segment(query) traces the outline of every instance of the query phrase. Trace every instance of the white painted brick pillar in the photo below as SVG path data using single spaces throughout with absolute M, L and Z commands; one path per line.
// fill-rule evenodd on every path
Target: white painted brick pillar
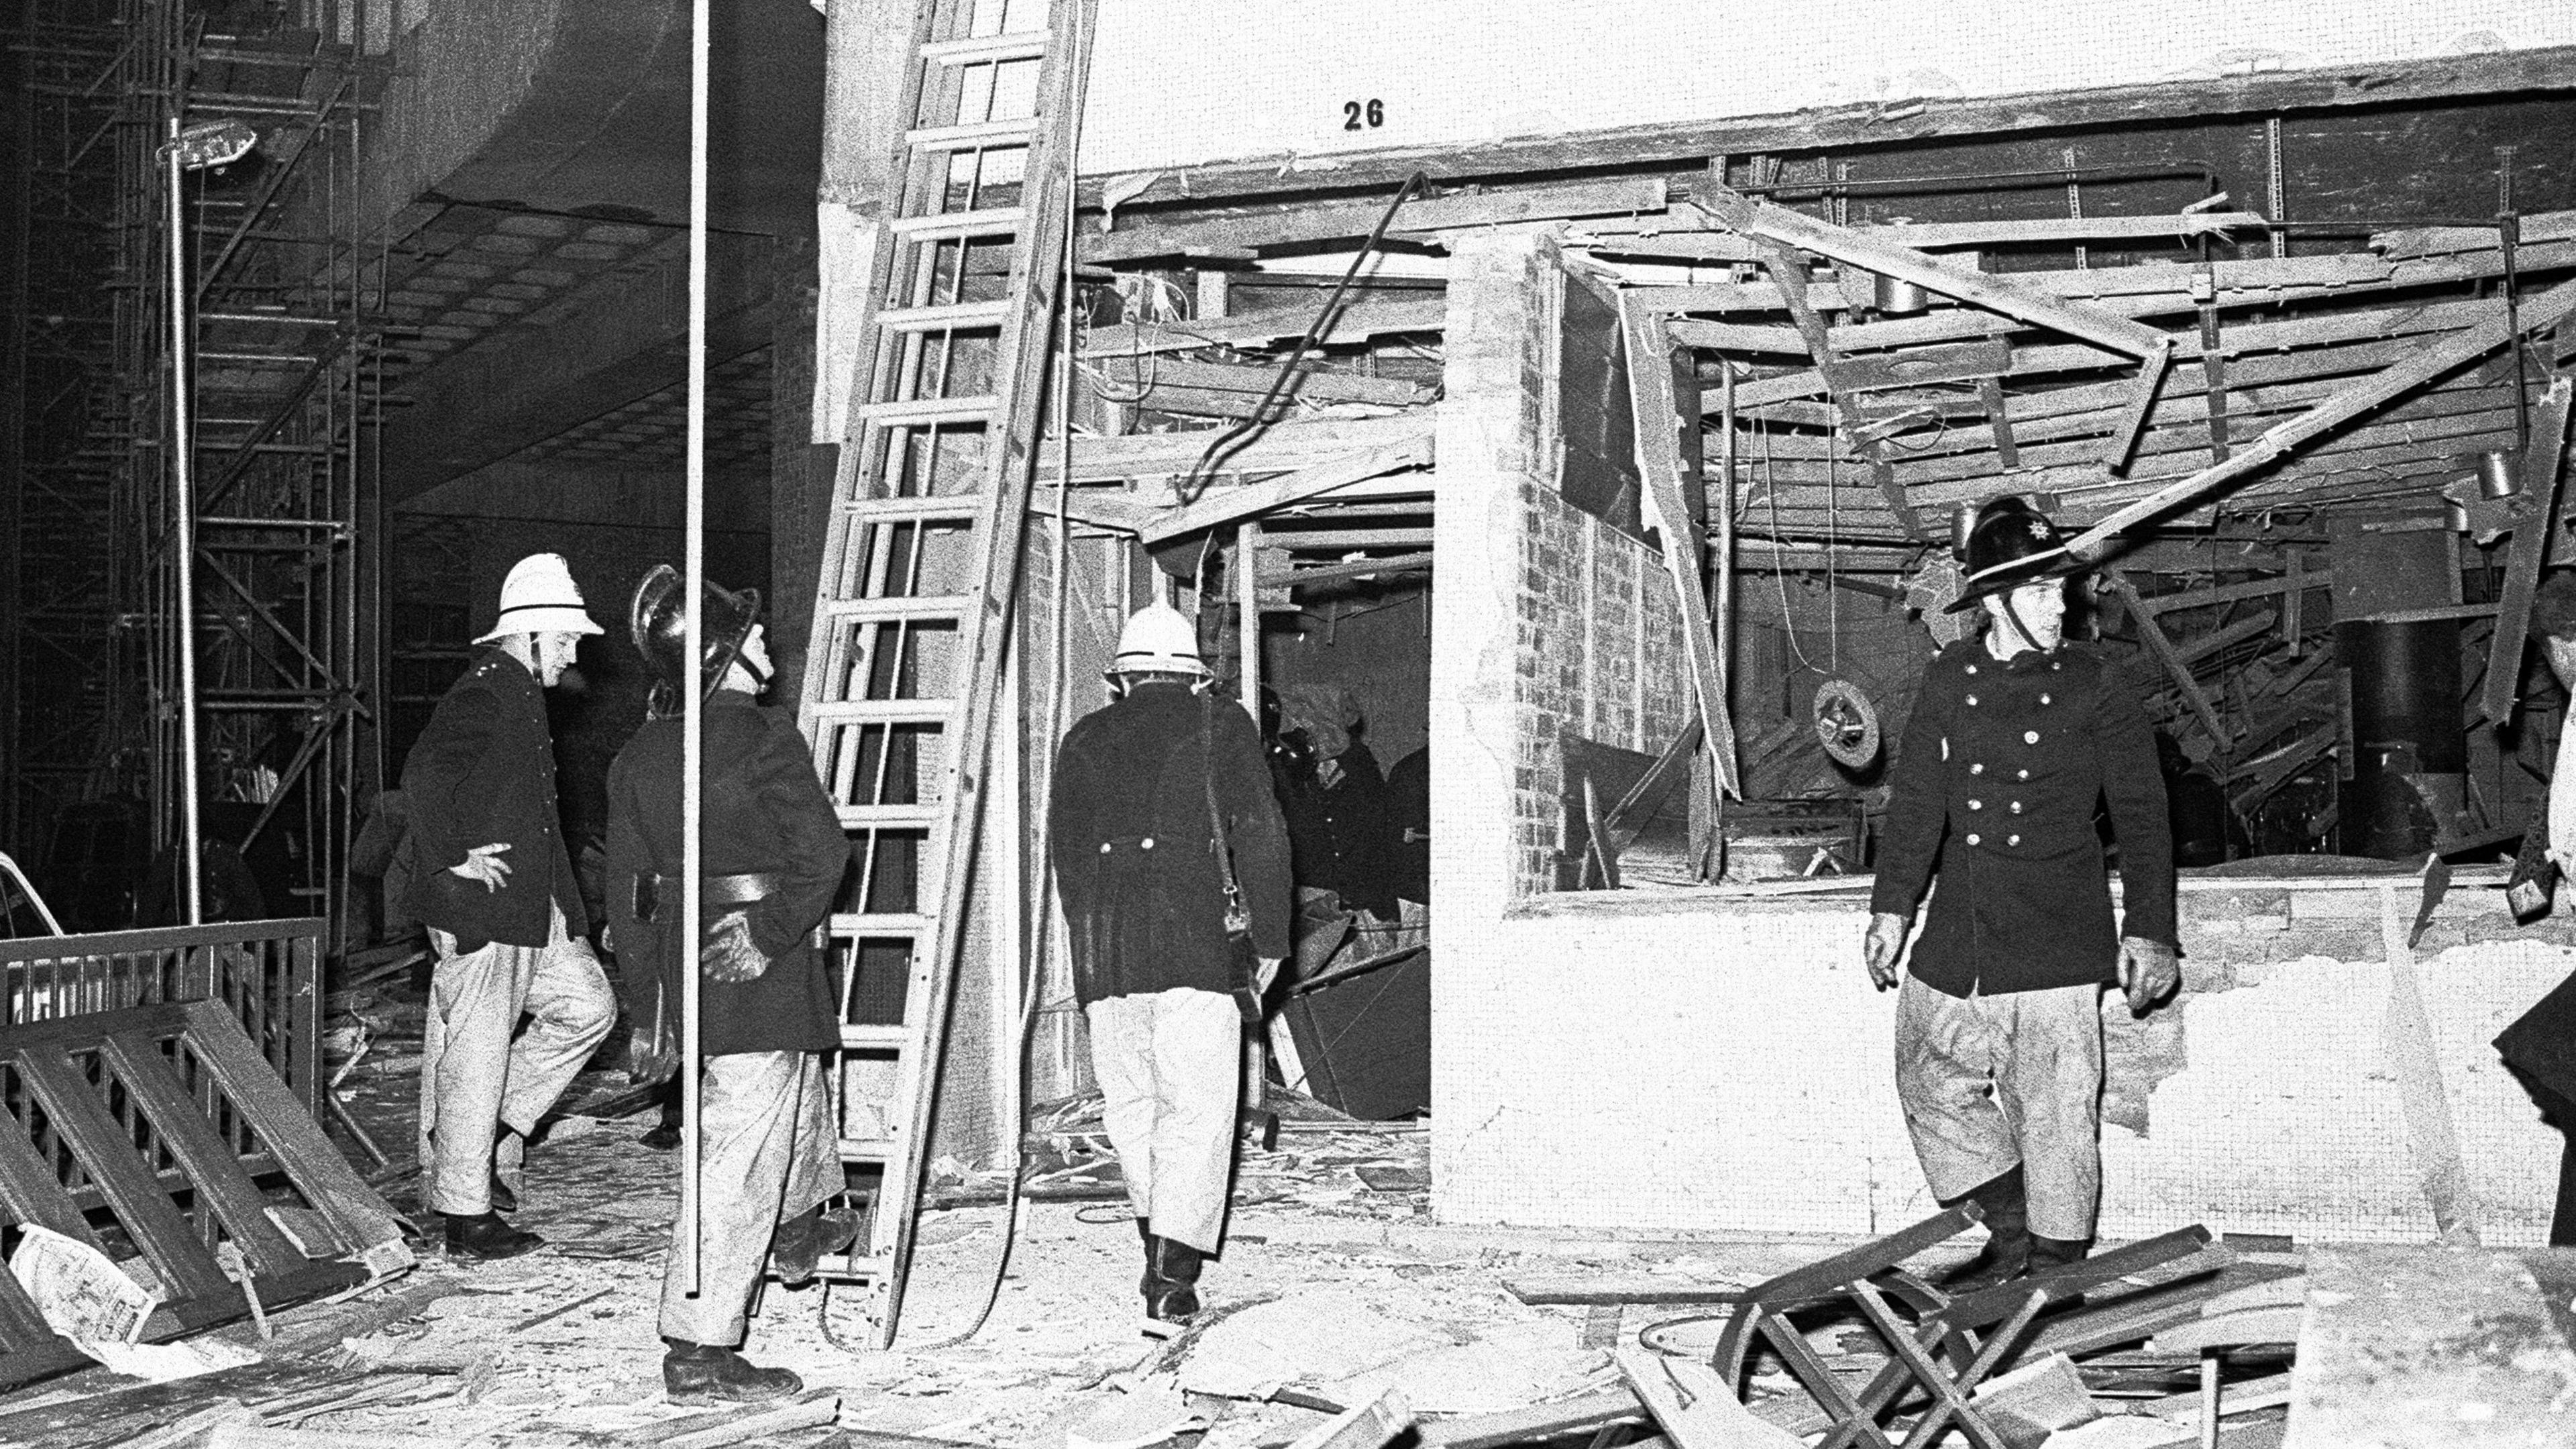
M 1438 1213 L 1451 1170 L 1468 1165 L 1462 1155 L 1506 1147 L 1502 1086 L 1488 1067 L 1497 1038 L 1522 1028 L 1496 1005 L 1509 998 L 1496 987 L 1513 965 L 1495 939 L 1512 896 L 1516 868 L 1515 787 L 1520 748 L 1522 632 L 1542 625 L 1519 618 L 1526 489 L 1555 486 L 1548 378 L 1562 282 L 1557 244 L 1546 234 L 1498 232 L 1460 240 L 1450 262 L 1443 399 L 1437 418 L 1431 690 L 1432 868 L 1437 926 L 1432 971 L 1433 1203 Z

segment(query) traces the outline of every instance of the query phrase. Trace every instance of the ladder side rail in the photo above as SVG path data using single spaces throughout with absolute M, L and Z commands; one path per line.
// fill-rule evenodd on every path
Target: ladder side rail
M 906 1121 L 898 1123 L 902 1159 L 899 1180 L 889 1172 L 887 1189 L 901 1188 L 900 1211 L 879 1336 L 891 1343 L 915 1244 L 919 1185 L 928 1149 L 935 1084 L 944 1065 L 948 1014 L 965 936 L 966 894 L 978 841 L 988 749 L 997 712 L 1001 661 L 1019 576 L 1052 324 L 1061 297 L 1060 232 L 1071 222 L 1067 194 L 1076 159 L 1065 144 L 1079 115 L 1097 0 L 1051 0 L 1048 25 L 1051 40 L 1038 87 L 1035 114 L 1042 119 L 1027 151 L 1020 191 L 1028 221 L 1013 243 L 1011 290 L 1018 309 L 1002 326 L 994 364 L 1000 408 L 985 452 L 987 491 L 978 515 L 985 555 L 983 596 L 960 622 L 959 654 L 969 685 L 959 704 L 956 735 L 943 768 L 949 827 L 937 883 L 941 899 L 926 969 L 930 987 L 917 1040 L 924 1048 L 906 1079 L 913 1095 Z

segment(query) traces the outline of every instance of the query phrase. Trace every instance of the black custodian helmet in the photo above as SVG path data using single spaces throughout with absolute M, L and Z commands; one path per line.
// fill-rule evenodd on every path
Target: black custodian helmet
M 630 635 L 656 681 L 649 710 L 658 718 L 678 713 L 679 692 L 687 675 L 682 575 L 671 565 L 657 565 L 638 583 L 630 610 Z M 701 601 L 702 665 L 699 674 L 702 700 L 711 697 L 739 658 L 742 647 L 760 620 L 760 596 L 757 590 L 729 591 L 705 580 Z
M 1967 608 L 1986 595 L 2006 592 L 2024 584 L 2078 572 L 2085 566 L 2067 551 L 2064 537 L 2053 522 L 2017 494 L 1991 499 L 1979 509 L 1966 541 L 1962 596 L 1947 607 L 1951 613 Z

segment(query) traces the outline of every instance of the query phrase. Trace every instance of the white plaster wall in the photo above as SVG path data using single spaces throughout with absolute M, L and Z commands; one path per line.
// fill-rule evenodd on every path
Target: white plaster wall
M 1674 1231 L 1884 1232 L 1934 1210 L 1903 1130 L 1892 1084 L 1892 996 L 1873 992 L 1857 966 L 1865 902 L 1784 906 L 1716 898 L 1538 904 L 1526 911 L 1463 919 L 1443 898 L 1434 986 L 1434 1209 L 1443 1221 Z M 2385 964 L 2313 958 L 2242 971 L 2247 982 L 2184 1005 L 2188 1066 L 2154 1091 L 2147 1137 L 2106 1126 L 2103 1236 L 2128 1239 L 2187 1225 L 2328 1239 L 2422 1241 L 2435 1236 L 2384 1039 L 2389 980 Z M 2536 940 L 2459 946 L 2416 965 L 2485 1241 L 2506 1245 L 2544 1242 L 2561 1146 L 2487 1045 L 2494 1034 L 2576 966 L 2576 952 Z
M 2576 6 L 2560 0 L 2005 0 L 1928 7 L 1906 0 L 1810 0 L 1793 8 L 1757 0 L 1634 0 L 1612 7 L 1549 0 L 1298 0 L 1101 0 L 1081 168 L 1095 174 L 1264 157 L 1315 157 L 1388 148 L 1470 145 L 1516 137 L 1777 114 L 1821 106 L 2056 91 L 2576 43 Z M 1380 101 L 1380 125 L 1348 129 L 1347 103 Z

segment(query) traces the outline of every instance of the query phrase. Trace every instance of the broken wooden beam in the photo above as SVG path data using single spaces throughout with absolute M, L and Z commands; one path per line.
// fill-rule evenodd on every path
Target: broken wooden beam
M 1084 333 L 1079 355 L 1086 359 L 1113 358 L 1214 347 L 1252 350 L 1290 344 L 1302 337 L 1313 318 L 1303 313 L 1280 313 L 1188 319 L 1095 328 Z M 1440 331 L 1445 323 L 1447 302 L 1437 299 L 1422 301 L 1357 303 L 1337 311 L 1314 345 L 1321 347 L 1356 345 L 1383 337 Z
M 2301 571 L 2294 567 L 2290 573 L 2269 578 L 2150 596 L 2140 596 L 2134 607 L 2142 614 L 2150 616 L 2289 592 L 2332 587 L 2333 570 Z M 2292 553 L 2289 557 L 2295 562 L 2299 555 Z
M 2120 509 L 2068 542 L 2069 553 L 2092 562 L 2109 552 L 2113 538 L 2129 526 L 2154 517 L 2278 459 L 2315 438 L 2522 335 L 2553 326 L 2576 310 L 2576 280 L 2561 284 L 2524 305 L 2514 320 L 2501 315 L 2423 349 L 2413 360 L 2393 365 L 2359 384 L 2343 390 L 2311 410 L 2260 435 L 2242 453 L 2194 473 Z
M 2530 434 L 2515 471 L 2521 495 L 2537 504 L 2532 514 L 2513 529 L 2480 703 L 2484 720 L 2499 727 L 2507 722 L 2519 692 L 2522 660 L 2540 574 L 2557 538 L 2561 507 L 2560 477 L 2571 404 L 2571 381 L 2563 376 L 2552 382 L 2540 406 L 2530 412 Z
M 1692 199 L 1734 230 L 1823 255 L 1877 273 L 1909 281 L 1964 302 L 2145 359 L 2172 345 L 2163 333 L 2133 321 L 1990 276 L 1961 270 L 1917 250 L 1869 238 L 1866 234 L 1720 189 L 1715 196 Z
M 1685 422 L 1679 405 L 1671 341 L 1664 331 L 1662 314 L 1632 305 L 1623 294 L 1618 305 L 1626 351 L 1637 463 L 1644 482 L 1648 521 L 1660 531 L 1665 569 L 1679 605 L 1685 658 L 1718 784 L 1725 796 L 1743 798 L 1724 659 L 1718 657 L 1703 573 L 1706 550 L 1703 534 L 1689 506 L 1690 480 L 1685 478 L 1680 434 Z
M 1665 1357 L 1631 1344 L 1616 1351 L 1615 1361 L 1624 1380 L 1678 1449 L 1804 1449 L 1804 1439 L 1753 1416 L 1714 1369 L 1698 1360 Z
M 1359 450 L 1262 483 L 1207 490 L 1198 500 L 1171 513 L 1140 531 L 1140 541 L 1149 546 L 1203 530 L 1267 513 L 1284 506 L 1331 493 L 1385 474 L 1427 466 L 1432 459 L 1432 437 L 1426 433 L 1388 444 Z
M 2105 585 L 2118 595 L 2135 620 L 2143 642 L 2181 692 L 2185 701 L 2220 747 L 2228 746 L 2233 738 L 2211 700 L 2194 679 L 2188 665 L 2151 615 L 2143 611 L 2137 590 L 2126 577 L 2115 572 L 2104 575 Z
M 2178 660 L 2188 665 L 2266 632 L 2277 622 L 2278 616 L 2270 611 L 2265 611 L 2177 645 L 2175 653 Z
M 1402 1391 L 1390 1388 L 1368 1403 L 1350 1409 L 1296 1439 L 1290 1449 L 1378 1449 L 1405 1434 L 1415 1423 L 1414 1415 Z

